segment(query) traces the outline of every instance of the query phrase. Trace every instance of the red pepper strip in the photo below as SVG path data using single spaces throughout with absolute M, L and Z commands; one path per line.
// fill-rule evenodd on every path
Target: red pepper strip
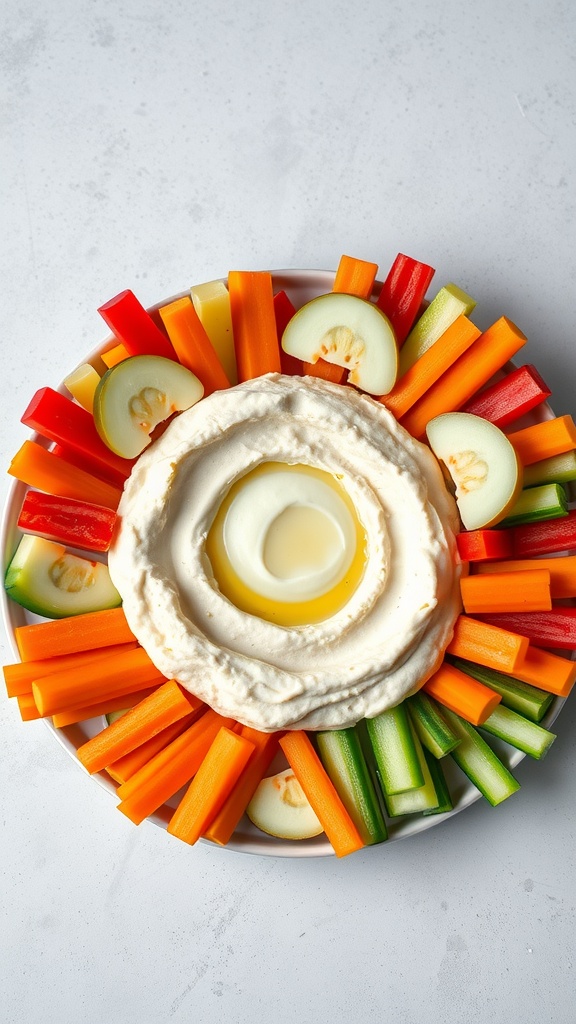
M 433 268 L 400 253 L 396 257 L 382 288 L 376 304 L 390 320 L 399 346 L 403 344 L 418 314 L 426 292 L 435 272 Z
M 18 527 L 25 532 L 37 533 L 67 545 L 93 551 L 106 551 L 109 547 L 117 514 L 111 509 L 93 504 L 72 499 L 63 498 L 30 489 L 26 494 L 17 523 Z
M 567 516 L 556 520 L 549 520 L 536 523 L 516 526 L 511 529 L 514 553 L 514 558 L 520 558 L 564 551 L 576 550 L 576 510 L 571 510 Z
M 177 361 L 176 353 L 168 339 L 139 301 L 131 290 L 125 290 L 101 306 L 98 311 L 116 337 L 125 347 L 131 355 L 157 355 Z
M 303 365 L 302 361 L 286 353 L 281 347 L 281 341 L 285 328 L 296 312 L 295 308 L 285 291 L 280 291 L 274 297 L 274 312 L 278 339 L 280 347 L 280 353 L 281 369 L 283 374 L 294 375 L 303 375 Z
M 462 411 L 475 414 L 491 422 L 501 428 L 528 412 L 551 396 L 551 392 L 533 364 L 526 364 L 509 373 L 502 379 L 476 396 L 463 407 Z
M 119 480 L 113 471 L 106 472 L 101 464 L 94 463 L 85 453 L 71 449 L 68 445 L 55 444 L 50 449 L 51 453 L 55 455 L 76 467 L 89 473 L 100 480 L 111 484 L 117 487 L 123 487 L 126 478 Z
M 132 462 L 117 455 L 108 448 L 98 433 L 95 426 L 93 416 L 78 404 L 48 387 L 38 389 L 21 418 L 23 423 L 43 436 L 83 456 L 90 464 L 81 467 L 95 472 L 121 487 L 131 472 Z
M 494 559 L 507 559 L 513 557 L 512 536 L 512 530 L 504 530 L 480 529 L 461 533 L 456 538 L 459 555 L 463 561 L 482 561 Z
M 560 606 L 549 611 L 512 613 L 484 614 L 477 617 L 491 624 L 520 634 L 528 638 L 533 646 L 544 648 L 554 648 L 570 650 L 576 649 L 576 608 Z

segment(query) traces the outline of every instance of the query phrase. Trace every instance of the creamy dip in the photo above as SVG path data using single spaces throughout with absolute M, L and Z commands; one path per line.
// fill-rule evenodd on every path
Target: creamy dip
M 326 729 L 345 727 L 394 705 L 419 688 L 438 667 L 460 609 L 459 570 L 455 541 L 459 517 L 436 460 L 428 448 L 412 438 L 377 400 L 315 378 L 270 374 L 209 396 L 174 420 L 159 440 L 140 457 L 128 481 L 119 507 L 120 525 L 109 554 L 110 575 L 121 594 L 129 625 L 158 668 L 222 713 L 263 731 L 291 728 Z M 345 606 L 324 621 L 288 628 L 241 610 L 220 592 L 206 549 L 206 539 L 219 508 L 235 481 L 261 464 L 271 462 L 315 467 L 337 477 L 352 501 L 367 538 L 366 564 L 360 581 Z

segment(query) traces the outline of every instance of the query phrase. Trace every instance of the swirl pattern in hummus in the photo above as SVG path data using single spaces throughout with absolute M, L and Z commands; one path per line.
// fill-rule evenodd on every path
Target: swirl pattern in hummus
M 119 510 L 120 526 L 109 554 L 110 573 L 122 596 L 129 625 L 158 668 L 222 713 L 261 730 L 341 728 L 377 714 L 416 690 L 438 668 L 460 609 L 455 533 L 459 527 L 456 507 L 445 486 L 439 466 L 428 448 L 413 439 L 380 403 L 353 390 L 314 379 L 271 374 L 209 396 L 173 421 L 162 437 L 141 456 L 128 480 Z M 285 628 L 239 610 L 219 592 L 205 549 L 206 536 L 220 504 L 234 481 L 258 465 L 270 461 L 309 465 L 338 475 L 355 505 L 369 540 L 364 576 L 349 602 L 335 615 L 319 624 Z

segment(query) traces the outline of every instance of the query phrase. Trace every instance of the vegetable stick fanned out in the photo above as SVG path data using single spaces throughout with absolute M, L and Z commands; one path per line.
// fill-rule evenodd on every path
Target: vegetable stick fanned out
M 235 348 L 239 381 L 246 381 L 270 372 L 281 372 L 280 355 L 276 329 L 271 274 L 266 272 L 229 271 L 228 282 Z
M 185 297 L 176 300 L 160 309 L 159 314 L 165 326 L 180 363 L 196 375 L 204 386 L 204 394 L 208 395 L 215 391 L 228 388 L 231 384 L 190 298 Z
M 32 691 L 38 708 L 42 716 L 51 715 L 69 709 L 87 706 L 152 686 L 154 683 L 163 681 L 163 675 L 153 664 L 144 649 L 137 648 L 85 666 L 80 674 L 73 668 L 39 679 L 32 684 Z
M 204 837 L 220 845 L 225 845 L 231 838 L 259 783 L 270 766 L 278 746 L 278 734 L 266 734 L 244 726 L 240 734 L 254 744 L 255 750 L 229 795 L 204 832 Z

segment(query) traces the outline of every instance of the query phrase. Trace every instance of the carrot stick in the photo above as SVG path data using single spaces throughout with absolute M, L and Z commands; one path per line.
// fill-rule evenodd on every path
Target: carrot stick
M 184 796 L 180 802 L 168 825 L 167 832 L 190 845 L 196 843 L 224 803 L 244 769 L 255 749 L 254 744 L 243 736 L 223 726 L 219 731 Z
M 505 672 L 512 673 L 517 665 L 524 657 L 528 648 L 528 639 L 518 635 L 461 614 L 456 622 L 452 639 L 446 649 L 447 653 L 484 666 Z
M 355 826 L 322 764 L 307 734 L 303 731 L 291 731 L 281 737 L 279 743 L 309 802 L 317 816 L 337 856 L 341 857 L 362 848 L 364 844 Z
M 121 644 L 94 651 L 87 651 L 38 660 L 12 664 L 3 667 L 3 671 L 6 685 L 7 695 L 11 697 L 32 692 L 32 682 L 45 675 L 51 674 L 65 668 L 72 667 L 79 668 L 92 661 L 127 650 L 137 648 L 137 641 L 126 644 Z
M 464 314 L 457 318 L 431 347 L 416 361 L 398 381 L 390 393 L 379 400 L 398 418 L 401 418 L 452 365 L 458 357 L 464 353 L 480 335 L 480 331 Z
M 460 409 L 527 341 L 525 336 L 507 317 L 501 317 L 471 345 L 469 349 L 437 380 L 402 419 L 402 425 L 417 438 L 424 436 L 427 423 L 435 416 L 441 413 Z
M 32 693 L 25 694 L 19 695 L 16 698 L 19 709 L 21 718 L 24 722 L 37 720 L 42 717 L 39 712 Z
M 470 614 L 483 613 L 527 611 L 551 611 L 552 605 L 550 589 L 550 571 L 543 568 L 521 573 L 503 572 L 469 576 L 461 578 L 460 584 L 462 600 L 465 611 Z
M 108 368 L 111 368 L 130 356 L 129 352 L 123 344 L 121 342 L 112 348 L 101 354 L 101 359 Z
M 199 712 L 192 711 L 189 715 L 168 726 L 156 735 L 108 766 L 105 771 L 119 784 L 123 784 L 158 753 L 170 744 L 176 738 L 187 729 L 198 716 Z
M 226 845 L 230 839 L 238 824 L 259 783 L 270 766 L 278 747 L 278 734 L 263 733 L 245 726 L 241 729 L 241 736 L 252 742 L 255 747 L 255 751 L 226 800 L 204 832 L 206 838 L 220 845 Z
M 52 715 L 69 709 L 86 707 L 125 694 L 150 687 L 155 683 L 164 679 L 160 671 L 156 668 L 143 648 L 137 648 L 85 666 L 80 673 L 74 668 L 61 671 L 33 682 L 32 690 L 36 704 L 42 716 Z
M 576 662 L 530 645 L 525 656 L 516 667 L 513 674 L 515 678 L 561 697 L 567 697 L 570 693 L 576 679 Z
M 86 720 L 114 712 L 132 708 L 156 690 L 160 684 L 156 684 L 154 687 L 143 689 L 130 694 L 122 694 L 116 697 L 88 706 L 72 709 L 57 713 L 51 717 L 54 727 L 61 728 Z
M 501 702 L 501 695 L 492 690 L 482 683 L 474 679 L 448 663 L 444 662 L 436 673 L 428 679 L 422 688 L 427 694 L 473 725 L 480 725 L 488 718 L 494 709 Z
M 119 758 L 133 750 L 168 726 L 190 714 L 191 705 L 175 680 L 169 680 L 160 686 L 151 694 L 99 733 L 77 748 L 77 756 L 88 772 L 93 773 L 100 771 Z
M 546 570 L 550 572 L 551 594 L 552 599 L 562 599 L 576 597 L 576 556 L 543 557 L 522 559 L 514 559 L 485 563 L 477 566 L 478 573 L 485 575 L 504 572 L 525 574 L 536 570 Z
M 222 390 L 230 387 L 230 382 L 214 348 L 190 298 L 184 296 L 161 308 L 159 313 L 180 363 L 196 375 L 204 386 L 205 397 L 217 390 Z
M 26 662 L 120 645 L 133 642 L 135 638 L 128 626 L 123 609 L 119 607 L 53 620 L 16 627 L 14 631 L 21 659 Z
M 523 466 L 527 466 L 542 460 L 567 452 L 576 448 L 576 426 L 570 414 L 537 423 L 523 429 L 508 434 L 508 439 L 512 443 Z
M 84 470 L 73 465 L 57 454 L 49 451 L 36 442 L 26 440 L 12 460 L 7 472 L 30 486 L 61 497 L 71 498 L 116 509 L 122 493 L 118 487 L 97 478 Z
M 316 363 L 302 362 L 302 374 L 319 378 L 335 384 L 342 384 L 346 376 L 347 372 L 346 368 L 329 362 L 319 357 Z
M 122 801 L 117 808 L 137 825 L 159 808 L 196 774 L 217 733 L 222 726 L 230 727 L 234 721 L 230 719 L 225 719 L 210 708 L 183 733 L 157 754 L 118 788 L 117 792 Z
M 334 292 L 351 294 L 364 299 L 370 299 L 379 265 L 342 254 L 335 277 L 333 288 Z
M 246 381 L 270 372 L 280 372 L 281 368 L 275 318 L 271 275 L 267 272 L 230 271 L 228 277 L 228 285 L 239 381 Z

